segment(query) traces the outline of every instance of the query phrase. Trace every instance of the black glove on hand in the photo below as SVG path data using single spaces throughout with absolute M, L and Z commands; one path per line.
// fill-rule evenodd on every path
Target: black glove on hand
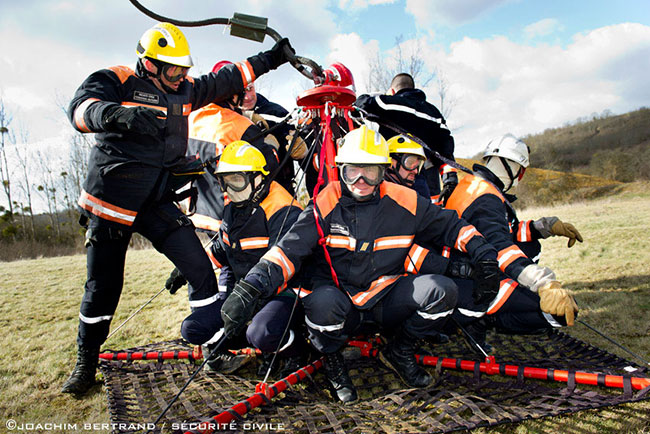
M 470 262 L 464 261 L 450 261 L 447 270 L 445 274 L 450 277 L 460 278 L 461 279 L 469 279 L 473 278 L 474 268 Z
M 287 52 L 288 51 L 295 55 L 295 51 L 289 42 L 288 38 L 282 38 L 269 50 L 263 53 L 265 55 L 270 67 L 272 70 L 277 68 L 283 64 L 289 61 L 289 56 Z
M 128 132 L 137 133 L 154 136 L 161 130 L 165 128 L 165 118 L 166 116 L 164 112 L 146 107 L 128 107 L 119 106 L 109 108 L 104 115 L 104 130 L 108 132 Z
M 444 206 L 458 184 L 458 178 L 456 173 L 452 172 L 443 177 L 443 188 L 439 196 L 439 202 Z
M 224 331 L 227 336 L 234 336 L 239 334 L 244 328 L 256 309 L 257 303 L 261 295 L 261 291 L 248 282 L 242 279 L 235 286 L 233 290 L 224 303 L 221 309 L 221 316 L 224 323 Z
M 475 282 L 473 294 L 473 299 L 476 304 L 482 304 L 490 301 L 498 294 L 501 277 L 498 262 L 494 260 L 481 260 L 474 264 L 474 272 L 472 277 Z
M 170 274 L 165 284 L 165 287 L 172 295 L 176 293 L 178 289 L 179 289 L 187 283 L 187 281 L 178 268 L 174 268 Z

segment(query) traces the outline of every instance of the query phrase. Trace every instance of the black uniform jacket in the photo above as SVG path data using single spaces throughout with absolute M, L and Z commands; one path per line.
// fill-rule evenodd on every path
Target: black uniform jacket
M 477 259 L 496 259 L 496 252 L 473 227 L 457 217 L 454 213 L 436 206 L 407 187 L 387 182 L 382 182 L 373 198 L 365 202 L 356 201 L 339 182 L 331 182 L 318 196 L 315 204 L 311 202 L 279 244 L 269 250 L 247 276 L 246 280 L 259 285 L 265 293 L 269 293 L 291 278 L 307 258 L 313 255 L 313 266 L 302 272 L 312 278 L 311 290 L 323 284 L 332 284 L 331 268 L 325 260 L 322 244 L 326 248 L 331 258 L 332 265 L 342 289 L 347 292 L 353 303 L 360 309 L 370 309 L 404 272 L 405 266 L 414 260 L 409 256 L 414 243 L 434 242 L 440 245 L 450 244 Z M 323 237 L 319 236 L 315 215 L 323 232 Z
M 73 125 L 79 132 L 96 132 L 96 145 L 91 151 L 87 176 L 78 205 L 86 212 L 99 217 L 106 223 L 122 228 L 131 227 L 146 200 L 155 200 L 164 194 L 169 169 L 185 162 L 188 134 L 188 116 L 190 112 L 213 102 L 224 100 L 241 90 L 270 68 L 264 55 L 257 55 L 237 64 L 227 65 L 218 72 L 184 80 L 175 93 L 161 92 L 149 79 L 141 77 L 128 67 L 118 66 L 98 71 L 90 75 L 77 90 L 69 106 L 68 115 Z M 121 133 L 103 132 L 103 123 L 106 110 L 117 105 L 150 107 L 164 112 L 166 116 L 166 128 L 155 137 L 132 131 Z
M 223 221 L 219 230 L 219 238 L 212 245 L 208 251 L 208 255 L 216 266 L 222 268 L 222 272 L 230 269 L 228 282 L 225 282 L 227 289 L 231 290 L 237 280 L 244 277 L 269 249 L 276 244 L 291 227 L 301 213 L 302 209 L 292 196 L 278 182 L 272 182 L 267 196 L 256 207 L 236 207 L 231 203 L 225 206 Z

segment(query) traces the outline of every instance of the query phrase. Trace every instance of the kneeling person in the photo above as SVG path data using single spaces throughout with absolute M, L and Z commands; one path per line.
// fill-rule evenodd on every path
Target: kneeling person
M 230 278 L 220 290 L 218 307 L 207 315 L 201 311 L 183 321 L 182 336 L 193 344 L 208 344 L 208 348 L 222 336 L 223 332 L 220 310 L 226 295 L 232 293 L 236 280 L 243 278 L 268 250 L 280 240 L 296 220 L 302 209 L 290 194 L 275 181 L 269 181 L 266 161 L 261 151 L 244 141 L 235 141 L 224 149 L 216 170 L 218 180 L 227 198 L 218 238 L 208 249 L 208 255 L 215 266 Z M 255 309 L 256 314 L 246 332 L 247 342 L 262 351 L 263 357 L 279 349 L 281 357 L 287 359 L 285 365 L 298 365 L 298 356 L 305 351 L 300 346 L 305 342 L 295 327 L 302 316 L 299 306 L 292 316 L 292 327 L 280 343 L 296 298 L 292 291 L 282 291 Z M 230 353 L 224 350 L 209 364 L 217 370 L 229 371 L 224 362 L 230 359 Z M 212 331 L 216 327 L 220 330 L 215 336 Z M 231 335 L 229 341 L 235 340 L 236 336 Z M 289 289 L 294 286 L 289 282 Z

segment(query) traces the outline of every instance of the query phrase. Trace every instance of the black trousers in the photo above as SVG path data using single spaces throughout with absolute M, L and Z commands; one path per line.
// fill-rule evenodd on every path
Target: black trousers
M 132 233 L 138 232 L 153 243 L 155 248 L 166 256 L 177 267 L 190 283 L 189 302 L 193 310 L 214 310 L 214 305 L 218 302 L 217 281 L 210 262 L 191 224 L 187 222 L 180 210 L 171 203 L 153 205 L 139 213 L 131 231 L 116 229 L 104 220 L 92 216 L 89 223 L 87 238 L 87 278 L 81 303 L 79 327 L 77 341 L 79 346 L 90 348 L 99 348 L 108 335 L 110 324 L 119 301 L 123 286 L 126 253 Z M 163 282 L 156 288 L 152 288 L 152 292 L 163 286 Z
M 332 285 L 319 286 L 309 295 L 302 299 L 305 310 L 305 319 L 311 341 L 315 348 L 323 353 L 333 353 L 344 345 L 347 339 L 369 326 L 388 335 L 401 331 L 415 338 L 422 338 L 438 334 L 446 322 L 450 318 L 457 301 L 457 291 L 455 283 L 449 278 L 438 275 L 410 275 L 401 277 L 390 288 L 384 289 L 388 293 L 369 311 L 361 311 L 352 304 L 348 295 Z

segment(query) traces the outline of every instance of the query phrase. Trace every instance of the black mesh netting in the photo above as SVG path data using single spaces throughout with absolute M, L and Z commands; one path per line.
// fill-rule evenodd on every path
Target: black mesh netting
M 422 389 L 409 389 L 377 359 L 360 356 L 358 349 L 348 349 L 345 354 L 353 381 L 358 390 L 360 401 L 346 407 L 333 401 L 325 384 L 324 373 L 317 372 L 274 398 L 272 404 L 253 409 L 241 420 L 235 422 L 236 431 L 315 433 L 445 432 L 514 422 L 641 400 L 650 397 L 650 387 L 640 390 L 611 388 L 528 379 L 427 367 L 437 378 L 433 385 Z M 186 360 L 131 362 L 102 361 L 100 366 L 105 378 L 111 421 L 119 432 L 128 432 L 137 425 L 154 421 L 186 382 L 198 365 Z M 525 336 L 489 335 L 497 363 L 648 378 L 650 370 L 576 339 L 562 332 L 552 332 L 547 335 Z M 201 371 L 156 427 L 155 432 L 170 432 L 192 428 L 196 422 L 204 421 L 252 395 L 259 380 L 255 377 L 256 363 L 251 363 L 234 375 Z M 468 350 L 463 339 L 453 337 L 449 343 L 427 348 L 435 356 L 480 361 L 484 360 Z M 180 341 L 171 341 L 140 347 L 127 351 L 156 351 L 191 350 L 190 346 Z

